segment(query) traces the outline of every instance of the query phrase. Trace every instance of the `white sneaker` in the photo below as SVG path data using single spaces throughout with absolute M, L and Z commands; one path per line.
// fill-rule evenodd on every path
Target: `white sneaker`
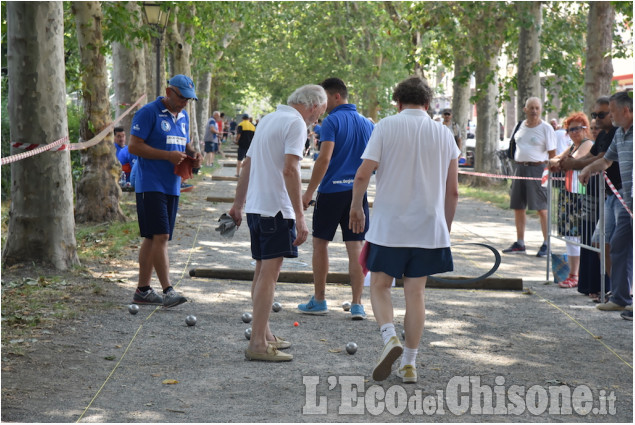
M 384 347 L 379 361 L 375 367 L 372 376 L 375 381 L 381 381 L 386 379 L 390 374 L 392 369 L 392 365 L 399 357 L 403 353 L 403 348 L 397 337 L 393 335 L 389 340 Z
M 415 365 L 405 365 L 405 366 L 397 370 L 397 376 L 401 377 L 403 383 L 417 383 L 417 373 Z

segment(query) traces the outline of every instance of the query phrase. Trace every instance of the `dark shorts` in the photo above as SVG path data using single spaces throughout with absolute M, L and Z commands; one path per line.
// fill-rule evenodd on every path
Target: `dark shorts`
M 510 204 L 511 209 L 523 210 L 527 208 L 531 210 L 546 210 L 548 206 L 547 188 L 541 186 L 541 180 L 513 180 L 511 185 Z M 528 165 L 515 164 L 516 170 L 515 175 L 521 177 L 529 177 L 541 179 L 545 166 L 541 165 L 534 166 Z
M 210 153 L 217 152 L 219 148 L 219 146 L 218 142 L 207 142 L 206 140 L 204 150 L 206 153 Z
M 238 161 L 243 161 L 246 156 L 248 149 L 243 148 L 239 147 L 237 150 L 237 157 Z
M 372 272 L 382 272 L 398 279 L 403 277 L 416 278 L 433 275 L 439 273 L 453 271 L 453 263 L 451 251 L 450 247 L 433 249 L 398 247 L 387 247 L 370 243 L 367 264 L 367 268 Z
M 364 195 L 363 204 L 364 213 L 366 218 L 364 232 L 358 234 L 352 232 L 349 228 L 349 216 L 352 199 L 352 190 L 347 191 L 332 193 L 322 193 L 318 192 L 314 209 L 312 227 L 313 231 L 312 236 L 332 242 L 338 226 L 341 226 L 343 241 L 363 241 L 369 226 L 369 208 L 366 194 Z
M 169 195 L 159 192 L 146 192 L 144 193 L 136 193 L 137 214 L 140 233 L 141 237 L 152 239 L 154 235 L 165 234 L 169 234 L 169 240 L 171 240 L 175 224 L 176 216 L 178 210 L 179 196 Z
M 295 221 L 291 219 L 283 219 L 281 211 L 274 217 L 268 217 L 257 214 L 247 214 L 247 221 L 250 232 L 252 256 L 255 260 L 264 260 L 282 257 L 291 258 L 296 258 L 298 255 L 298 248 L 292 245 L 296 238 Z

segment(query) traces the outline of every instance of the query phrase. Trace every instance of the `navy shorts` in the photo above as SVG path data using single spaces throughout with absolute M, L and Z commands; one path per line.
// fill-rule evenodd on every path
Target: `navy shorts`
M 206 141 L 204 151 L 207 153 L 211 153 L 216 152 L 219 150 L 219 146 L 218 142 L 210 142 Z
M 363 205 L 365 216 L 365 227 L 363 233 L 353 233 L 349 228 L 349 216 L 352 199 L 352 190 L 332 193 L 322 193 L 318 192 L 314 209 L 312 225 L 313 232 L 311 236 L 326 240 L 332 241 L 339 225 L 341 228 L 343 241 L 363 241 L 369 226 L 369 208 L 366 194 L 364 194 Z
M 258 214 L 247 213 L 247 221 L 250 232 L 252 256 L 255 260 L 264 260 L 282 257 L 290 258 L 294 258 L 298 257 L 298 248 L 292 245 L 296 238 L 295 224 L 295 220 L 283 218 L 282 213 L 280 212 L 274 217 L 269 217 Z
M 179 196 L 169 195 L 159 192 L 145 192 L 143 193 L 136 193 L 137 214 L 140 233 L 141 237 L 152 239 L 154 235 L 165 234 L 169 234 L 169 240 L 171 240 L 175 224 L 176 216 L 178 210 Z
M 246 156 L 248 149 L 244 148 L 238 147 L 237 152 L 237 160 L 240 161 L 244 160 L 244 159 Z
M 453 263 L 451 251 L 450 247 L 432 249 L 400 247 L 387 247 L 370 243 L 366 267 L 372 272 L 383 272 L 397 279 L 404 277 L 413 278 L 417 278 L 450 271 L 453 271 Z

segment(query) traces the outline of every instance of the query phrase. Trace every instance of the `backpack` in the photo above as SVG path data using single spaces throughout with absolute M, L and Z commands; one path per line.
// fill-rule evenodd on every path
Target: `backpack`
M 512 134 L 512 136 L 510 140 L 509 145 L 507 152 L 507 157 L 512 160 L 514 160 L 515 153 L 516 149 L 516 146 L 515 135 L 521 125 L 523 121 L 519 121 Z

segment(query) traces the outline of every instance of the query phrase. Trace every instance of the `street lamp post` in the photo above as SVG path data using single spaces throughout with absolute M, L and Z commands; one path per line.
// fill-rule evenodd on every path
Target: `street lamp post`
M 161 86 L 160 70 L 161 68 L 160 63 L 161 57 L 160 50 L 162 37 L 167 24 L 170 11 L 169 7 L 163 9 L 159 3 L 143 2 L 143 8 L 144 16 L 147 23 L 154 28 L 158 35 L 155 39 L 156 61 L 156 97 L 160 96 Z

